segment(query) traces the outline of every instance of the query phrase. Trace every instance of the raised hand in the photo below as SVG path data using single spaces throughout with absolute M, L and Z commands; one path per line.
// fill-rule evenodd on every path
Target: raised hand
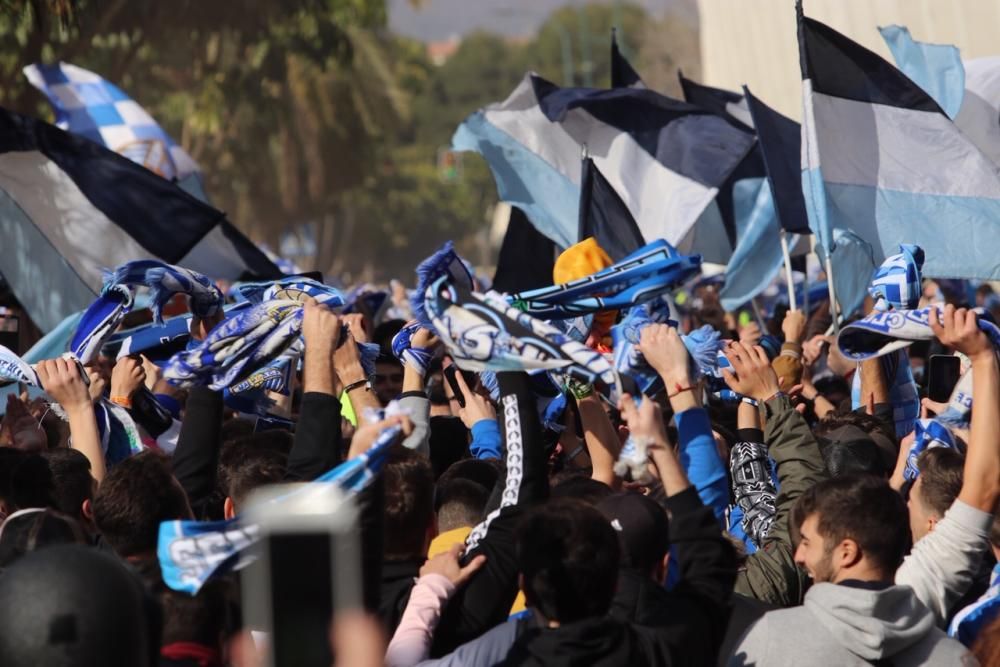
M 467 583 L 471 578 L 486 562 L 486 556 L 479 554 L 463 567 L 460 562 L 466 546 L 460 543 L 454 545 L 447 551 L 428 559 L 419 571 L 420 576 L 425 576 L 431 574 L 436 574 L 444 576 L 457 588 Z
M 730 389 L 739 394 L 761 401 L 767 400 L 779 392 L 778 378 L 770 363 L 765 351 L 759 346 L 751 346 L 741 342 L 735 342 L 728 345 L 725 352 L 727 358 L 730 362 L 732 369 L 723 369 L 723 376 Z
M 639 349 L 649 365 L 660 374 L 666 384 L 669 393 L 674 385 L 686 386 L 690 384 L 689 355 L 685 346 L 675 328 L 662 324 L 650 324 L 643 329 L 640 338 Z
M 935 335 L 943 345 L 963 353 L 973 361 L 977 357 L 993 355 L 994 349 L 988 338 L 978 326 L 976 313 L 971 310 L 962 308 L 958 309 L 949 304 L 944 307 L 939 317 L 938 309 L 932 308 L 929 314 L 929 324 Z
M 111 399 L 130 399 L 135 392 L 143 386 L 146 378 L 145 369 L 141 360 L 135 357 L 123 357 L 117 361 L 112 371 L 111 380 Z
M 87 385 L 84 381 L 76 362 L 61 358 L 41 361 L 37 366 L 36 370 L 45 392 L 68 412 L 74 409 L 91 409 L 91 397 Z

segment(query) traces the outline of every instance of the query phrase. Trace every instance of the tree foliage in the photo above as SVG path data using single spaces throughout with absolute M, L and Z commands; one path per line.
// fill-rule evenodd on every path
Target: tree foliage
M 625 50 L 642 64 L 662 66 L 673 56 L 642 9 L 626 5 L 620 12 L 598 5 L 555 11 L 532 41 L 518 42 L 485 33 L 469 34 L 452 57 L 439 68 L 430 62 L 423 44 L 387 33 L 385 0 L 7 0 L 0 4 L 0 105 L 24 113 L 50 115 L 43 98 L 28 85 L 20 70 L 29 63 L 67 61 L 103 75 L 144 106 L 201 166 L 211 201 L 254 239 L 276 245 L 283 234 L 311 225 L 320 246 L 312 268 L 370 278 L 402 275 L 448 237 L 469 248 L 483 242 L 487 217 L 497 198 L 486 164 L 474 156 L 465 156 L 461 179 L 443 182 L 437 166 L 438 152 L 449 145 L 454 129 L 472 110 L 505 98 L 529 69 L 557 82 L 607 86 L 610 26 L 618 21 Z M 661 28 L 684 40 L 686 27 L 668 21 Z

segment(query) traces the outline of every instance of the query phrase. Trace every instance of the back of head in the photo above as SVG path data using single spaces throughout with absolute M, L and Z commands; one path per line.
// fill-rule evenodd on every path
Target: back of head
M 225 443 L 220 453 L 218 483 L 223 495 L 230 498 L 238 508 L 251 492 L 265 485 L 278 483 L 284 480 L 287 472 L 287 462 L 292 440 L 291 435 L 285 431 L 266 431 L 230 441 Z
M 621 566 L 634 568 L 647 574 L 658 564 L 662 562 L 669 548 L 669 523 L 665 510 L 653 500 L 642 494 L 629 492 L 609 496 L 597 504 L 597 508 L 602 512 L 618 535 L 621 547 Z
M 438 415 L 430 418 L 429 455 L 435 478 L 439 477 L 451 466 L 460 461 L 469 455 L 469 433 L 461 419 L 455 417 Z
M 470 480 L 457 478 L 438 485 L 436 494 L 438 531 L 443 532 L 462 527 L 470 527 L 476 525 L 482 518 L 490 493 L 484 486 Z
M 896 455 L 898 451 L 898 442 L 893 431 L 889 429 L 881 420 L 869 414 L 857 411 L 833 413 L 825 417 L 816 424 L 813 431 L 819 441 L 847 443 L 854 441 L 868 440 L 874 446 L 874 450 L 878 455 L 878 468 L 873 463 L 868 473 L 889 475 L 896 463 Z
M 866 437 L 843 441 L 834 441 L 819 439 L 820 452 L 823 457 L 828 473 L 833 477 L 850 476 L 864 474 L 884 476 L 885 470 L 879 451 L 874 442 Z
M 91 465 L 86 456 L 77 450 L 69 448 L 60 448 L 49 451 L 44 455 L 47 460 L 52 474 L 54 485 L 53 500 L 55 508 L 67 515 L 74 517 L 80 516 L 84 502 L 93 499 L 95 484 L 91 474 Z
M 127 557 L 155 552 L 160 522 L 165 521 L 191 518 L 191 510 L 185 493 L 172 474 L 169 461 L 165 456 L 153 451 L 147 451 L 123 461 L 111 469 L 99 487 L 94 500 L 95 523 L 105 539 L 120 556 Z
M 40 550 L 22 558 L 10 567 L 0 579 L 0 608 L 8 611 L 0 628 L 0 651 L 5 667 L 82 667 L 94 665 L 105 667 L 141 667 L 153 664 L 159 647 L 158 618 L 138 579 L 113 557 L 79 545 L 62 545 Z
M 437 479 L 437 484 L 442 485 L 454 479 L 464 479 L 475 482 L 487 489 L 493 489 L 502 471 L 503 464 L 497 459 L 478 459 L 470 458 L 457 461 L 449 466 Z
M 387 560 L 400 560 L 425 557 L 428 533 L 434 518 L 434 483 L 430 465 L 424 457 L 401 446 L 396 446 L 390 452 L 383 473 L 385 493 L 384 514 L 384 555 Z
M 920 483 L 918 500 L 926 510 L 941 519 L 958 496 L 962 489 L 964 466 L 964 458 L 955 450 L 945 447 L 934 447 L 921 453 L 917 461 Z
M 825 480 L 806 490 L 793 508 L 791 521 L 798 529 L 809 516 L 816 515 L 818 532 L 828 549 L 848 538 L 856 542 L 864 557 L 885 576 L 891 579 L 902 560 L 909 543 L 909 524 L 906 506 L 900 494 L 891 488 L 886 480 L 870 475 L 856 475 Z
M 590 505 L 595 505 L 614 493 L 609 486 L 579 471 L 572 471 L 556 476 L 552 481 L 551 495 L 552 499 L 563 498 L 570 498 L 580 500 Z
M 46 461 L 41 454 L 27 452 L 7 447 L 0 447 L 0 497 L 8 514 L 20 509 L 52 506 L 53 483 L 52 474 Z
M 0 527 L 0 569 L 5 569 L 22 556 L 42 548 L 60 544 L 85 543 L 84 533 L 79 525 L 73 518 L 50 509 L 33 508 L 19 511 L 10 516 Z
M 591 505 L 579 500 L 567 498 L 552 500 L 532 510 L 522 520 L 517 533 L 517 560 L 523 579 L 523 587 L 528 604 L 538 610 L 544 618 L 565 623 L 605 615 L 609 610 L 616 587 L 620 555 L 618 539 L 607 518 Z

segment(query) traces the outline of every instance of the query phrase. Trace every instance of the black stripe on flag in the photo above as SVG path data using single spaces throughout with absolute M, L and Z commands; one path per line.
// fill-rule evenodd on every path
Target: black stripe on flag
M 923 111 L 944 113 L 936 102 L 921 88 L 883 58 L 822 23 L 803 16 L 799 1 L 799 28 L 800 66 L 803 79 L 810 79 L 815 92 L 850 100 Z
M 556 255 L 559 250 L 555 243 L 538 231 L 521 209 L 512 206 L 508 227 L 502 243 L 497 262 L 497 266 L 493 281 L 493 288 L 501 292 L 514 293 L 549 286 L 553 281 L 553 269 Z
M 540 108 L 551 122 L 561 122 L 572 109 L 582 109 L 597 120 L 626 134 L 660 163 L 672 171 L 708 187 L 719 187 L 739 161 L 743 159 L 753 146 L 754 138 L 706 110 L 691 104 L 672 99 L 648 89 L 632 88 L 609 89 L 561 88 L 534 74 L 531 79 Z
M 627 88 L 642 83 L 641 77 L 620 51 L 617 41 L 616 29 L 612 28 L 611 53 L 611 88 Z
M 802 188 L 800 162 L 801 140 L 800 125 L 769 107 L 751 94 L 748 88 L 744 87 L 744 96 L 754 123 L 760 149 L 770 183 L 780 223 L 785 230 L 794 233 L 810 233 Z
M 678 77 L 685 101 L 699 106 L 729 121 L 743 131 L 752 131 L 754 130 L 728 112 L 727 104 L 739 104 L 742 98 L 738 93 L 701 84 L 687 78 L 678 69 Z
M 606 251 L 613 261 L 618 262 L 645 244 L 642 234 L 627 207 L 590 158 L 584 158 L 581 185 L 580 216 L 580 228 L 579 237 L 581 241 L 592 236 L 601 248 Z

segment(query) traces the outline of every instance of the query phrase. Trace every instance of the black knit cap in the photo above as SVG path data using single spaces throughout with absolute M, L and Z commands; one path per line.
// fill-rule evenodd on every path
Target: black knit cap
M 622 566 L 648 571 L 658 562 L 662 560 L 669 548 L 669 522 L 665 511 L 653 500 L 644 495 L 633 492 L 611 495 L 598 503 L 597 507 L 608 519 L 618 534 L 622 549 Z

